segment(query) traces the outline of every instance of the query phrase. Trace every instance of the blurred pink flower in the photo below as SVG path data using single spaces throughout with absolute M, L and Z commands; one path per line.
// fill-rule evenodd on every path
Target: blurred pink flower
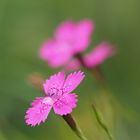
M 85 20 L 80 21 L 82 22 L 76 23 L 72 21 L 66 21 L 62 23 L 57 27 L 55 32 L 54 35 L 54 39 L 51 39 L 45 42 L 42 46 L 39 51 L 39 54 L 40 58 L 46 61 L 48 61 L 48 64 L 53 67 L 56 67 L 61 66 L 67 63 L 74 55 L 83 51 L 89 46 L 91 34 L 94 28 L 94 25 L 92 21 L 87 19 Z
M 116 48 L 114 47 L 112 47 L 112 45 L 106 42 L 102 42 L 104 43 L 101 43 L 88 54 L 84 57 L 84 61 L 87 67 L 92 68 L 97 66 L 101 64 L 107 59 L 112 56 L 115 55 L 116 51 Z
M 77 103 L 77 95 L 73 93 L 71 95 L 70 93 L 80 84 L 84 77 L 84 73 L 80 71 L 76 72 L 75 72 L 68 75 L 66 79 L 65 78 L 65 74 L 62 72 L 60 72 L 51 76 L 44 84 L 44 89 L 46 96 L 44 97 L 38 97 L 32 102 L 31 107 L 26 111 L 26 115 L 25 117 L 27 126 L 28 125 L 29 125 L 33 126 L 38 125 L 42 122 L 45 122 L 51 109 L 53 108 L 54 112 L 57 114 L 61 115 L 65 115 L 71 113 L 73 108 L 75 108 Z

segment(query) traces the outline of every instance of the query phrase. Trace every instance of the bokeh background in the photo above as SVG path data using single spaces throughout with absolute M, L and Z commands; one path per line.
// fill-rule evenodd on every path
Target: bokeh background
M 138 0 L 89 0 L 30 0 L 0 0 L 0 140 L 56 140 L 79 140 L 60 116 L 56 116 L 52 111 L 50 114 L 47 122 L 37 127 L 33 128 L 25 125 L 24 120 L 25 111 L 29 106 L 30 102 L 37 96 L 41 96 L 41 92 L 35 89 L 27 80 L 29 75 L 35 72 L 40 73 L 46 78 L 51 74 L 58 71 L 60 69 L 52 69 L 44 62 L 38 58 L 38 50 L 42 42 L 51 36 L 56 26 L 64 20 L 71 19 L 78 21 L 88 17 L 96 23 L 96 28 L 92 38 L 91 48 L 100 42 L 106 40 L 114 44 L 118 47 L 119 52 L 118 55 L 105 62 L 102 66 L 104 73 L 111 91 L 109 95 L 104 96 L 103 97 L 99 86 L 86 70 L 86 79 L 76 91 L 79 95 L 79 100 L 78 107 L 74 110 L 73 114 L 89 140 L 93 139 L 104 140 L 109 139 L 105 133 L 100 127 L 97 122 L 94 114 L 90 106 L 93 101 L 97 102 L 98 107 L 102 113 L 107 124 L 116 140 L 140 140 L 140 62 L 140 1 Z

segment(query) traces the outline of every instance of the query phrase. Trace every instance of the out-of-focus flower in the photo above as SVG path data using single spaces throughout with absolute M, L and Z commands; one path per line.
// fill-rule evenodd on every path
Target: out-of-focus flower
M 89 46 L 91 34 L 94 28 L 94 25 L 92 21 L 87 19 L 85 20 L 80 21 L 82 22 L 76 23 L 72 21 L 66 21 L 62 23 L 57 27 L 55 32 L 54 34 L 54 38 L 47 41 L 42 45 L 39 51 L 39 54 L 40 58 L 46 61 L 48 61 L 48 64 L 53 67 L 58 67 L 63 65 L 67 63 L 74 55 L 83 51 Z
M 101 43 L 89 53 L 84 56 L 83 57 L 83 62 L 85 67 L 90 68 L 94 68 L 99 65 L 100 65 L 107 59 L 112 56 L 116 54 L 116 48 L 114 47 L 112 47 L 112 45 L 106 42 L 103 42 Z M 66 69 L 69 70 L 76 70 L 80 69 L 80 68 L 82 64 L 81 64 L 80 60 L 76 59 L 71 60 L 66 66 Z
M 84 57 L 84 61 L 87 66 L 87 67 L 92 68 L 96 67 L 97 66 L 102 64 L 105 60 L 114 55 L 115 55 L 116 51 L 116 48 L 114 47 L 112 47 L 112 45 L 106 42 L 102 42 L 104 43 L 101 43 L 88 54 Z
M 45 97 L 38 97 L 31 103 L 31 107 L 26 111 L 26 115 L 25 117 L 27 126 L 28 125 L 29 125 L 33 126 L 38 125 L 42 122 L 45 122 L 51 109 L 53 108 L 55 113 L 61 115 L 65 115 L 71 113 L 73 108 L 75 108 L 77 103 L 77 95 L 71 92 L 80 84 L 84 77 L 84 73 L 80 71 L 79 72 L 75 72 L 68 75 L 66 79 L 65 78 L 65 74 L 62 72 L 60 72 L 51 76 L 44 84 Z

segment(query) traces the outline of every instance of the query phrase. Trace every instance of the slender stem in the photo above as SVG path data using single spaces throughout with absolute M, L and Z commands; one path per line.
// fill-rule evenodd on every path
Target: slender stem
M 87 140 L 87 139 L 82 132 L 80 128 L 77 124 L 75 120 L 72 116 L 73 115 L 69 114 L 64 116 L 63 117 L 63 118 L 73 131 L 81 140 Z
M 113 137 L 108 127 L 107 126 L 107 125 L 102 116 L 101 112 L 99 112 L 96 108 L 94 104 L 92 104 L 92 108 L 95 114 L 97 120 L 100 125 L 101 126 L 108 136 L 110 140 L 113 140 Z

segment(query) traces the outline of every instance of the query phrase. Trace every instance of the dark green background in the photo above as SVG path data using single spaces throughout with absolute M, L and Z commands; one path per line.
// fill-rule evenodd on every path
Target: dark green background
M 38 50 L 42 42 L 53 34 L 54 29 L 62 20 L 72 19 L 78 21 L 88 17 L 96 22 L 96 28 L 93 34 L 91 47 L 94 47 L 98 43 L 105 40 L 109 41 L 117 46 L 119 51 L 117 56 L 107 61 L 103 65 L 104 74 L 106 75 L 108 83 L 115 97 L 120 103 L 122 108 L 126 111 L 126 117 L 119 112 L 116 114 L 123 117 L 117 121 L 117 125 L 114 130 L 116 139 L 121 140 L 140 140 L 140 108 L 139 110 L 140 104 L 140 0 L 60 0 L 0 0 L 0 140 L 26 140 L 30 139 L 39 140 L 51 140 L 55 139 L 60 140 L 64 140 L 69 139 L 78 140 L 78 139 L 64 122 L 61 117 L 54 115 L 54 113 L 50 113 L 48 122 L 39 126 L 40 127 L 33 128 L 26 126 L 24 122 L 24 114 L 30 103 L 36 96 L 41 96 L 41 93 L 36 90 L 27 82 L 27 78 L 31 73 L 36 72 L 42 73 L 46 78 L 51 74 L 59 70 L 53 70 L 47 66 L 45 62 L 41 61 L 38 57 Z M 99 90 L 95 80 L 93 81 L 90 75 L 86 72 L 86 79 L 76 91 L 80 95 L 78 107 L 74 110 L 73 114 L 78 120 L 78 122 L 86 134 L 89 139 L 103 140 L 107 138 L 103 131 L 94 122 L 94 115 L 90 108 L 90 101 L 98 94 Z M 100 105 L 102 108 L 102 101 Z

